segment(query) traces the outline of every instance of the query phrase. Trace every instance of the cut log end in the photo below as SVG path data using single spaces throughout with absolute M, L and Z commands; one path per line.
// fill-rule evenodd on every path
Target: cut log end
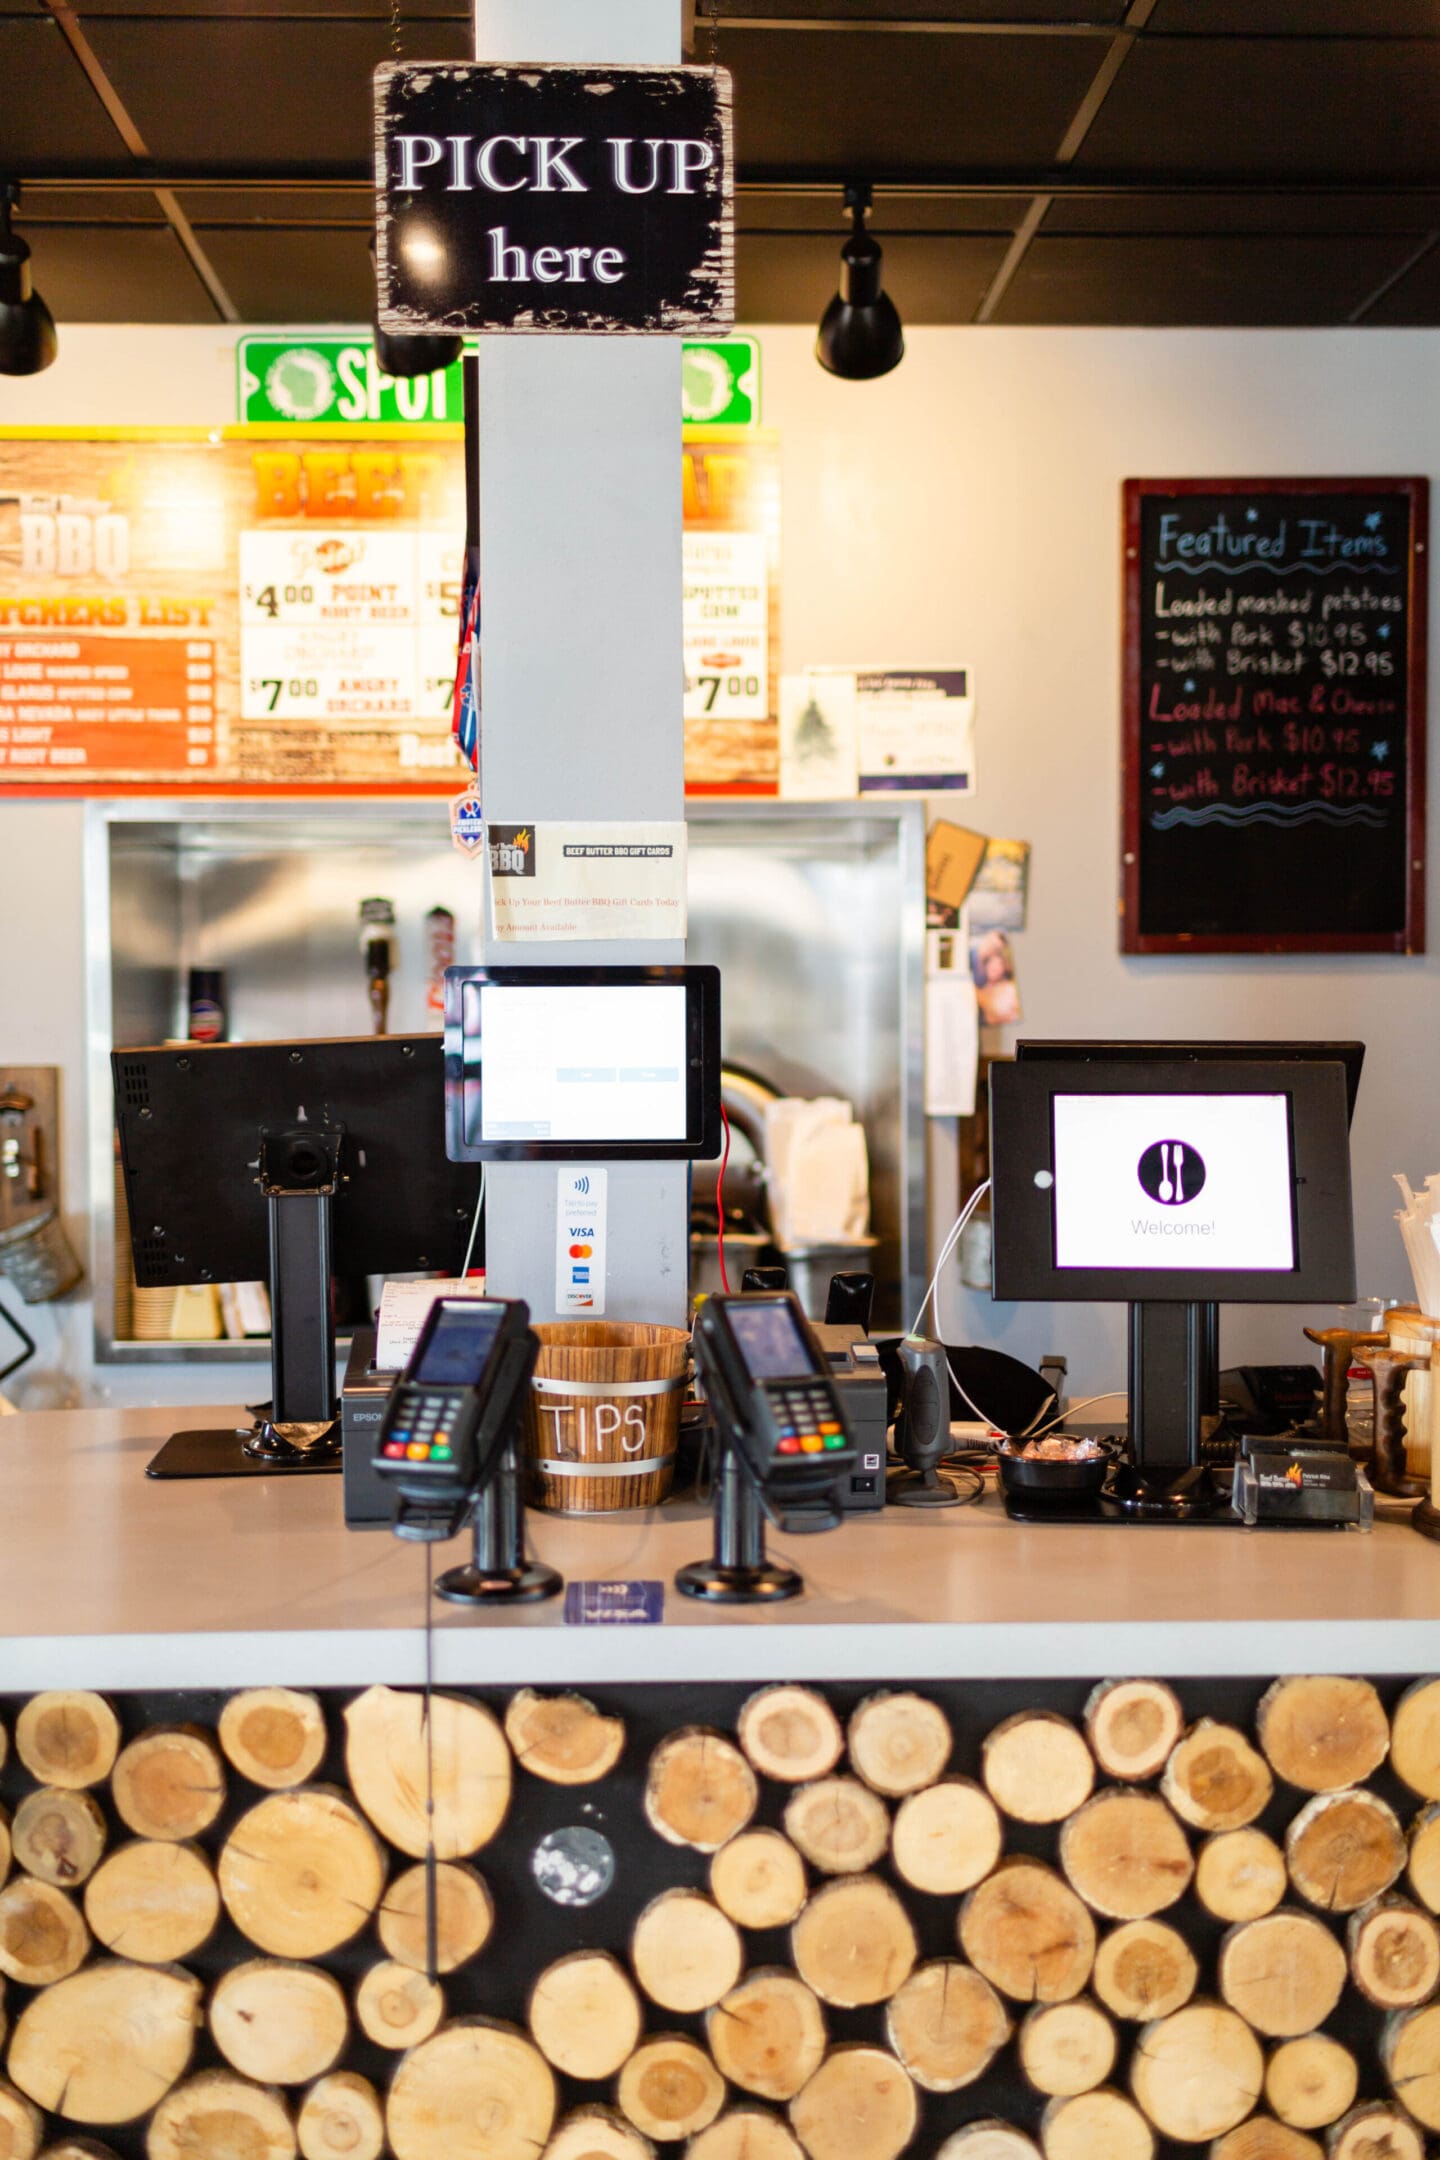
M 1198 2143 L 1221 2137 L 1253 2112 L 1263 2087 L 1264 2059 L 1254 2032 L 1238 2014 L 1221 2004 L 1196 2001 L 1174 2015 L 1142 2029 L 1130 2065 L 1130 2083 L 1135 2100 L 1160 2134 L 1181 2142 Z
M 491 1936 L 495 1912 L 488 1888 L 475 1868 L 464 1862 L 438 1862 L 434 1870 L 435 1968 L 441 1975 L 459 1969 L 478 1955 Z M 376 1921 L 381 1945 L 391 1959 L 419 1971 L 428 1971 L 429 1956 L 428 1928 L 429 1873 L 423 1862 L 397 1876 L 387 1888 Z
M 1110 2018 L 1094 2003 L 1082 1998 L 1060 2004 L 1034 2007 L 1022 2022 L 1018 2049 L 1022 2069 L 1033 2088 L 1050 2097 L 1071 2097 L 1104 2085 L 1115 2067 L 1119 2040 Z
M 959 1916 L 959 1942 L 969 1960 L 1000 1992 L 1019 2002 L 1058 2002 L 1077 1996 L 1086 1985 L 1093 1967 L 1096 1945 L 1094 1921 L 1087 1907 L 1064 1880 L 1041 1862 L 1017 1858 L 1004 1863 L 964 1899 Z
M 90 1934 L 79 1908 L 66 1893 L 34 1878 L 22 1876 L 14 1878 L 0 1894 L 0 1973 L 26 1987 L 44 1989 L 78 1971 L 90 1948 Z
M 1277 1680 L 1262 1699 L 1257 1711 L 1257 1732 L 1263 1752 L 1276 1774 L 1299 1789 L 1311 1792 L 1336 1791 L 1363 1783 L 1385 1759 L 1390 1739 L 1389 1722 L 1373 1684 L 1366 1679 L 1303 1675 Z
M 880 1694 L 861 1703 L 851 1717 L 847 1735 L 850 1760 L 857 1773 L 875 1792 L 896 1798 L 919 1791 L 935 1782 L 943 1772 L 953 1750 L 953 1735 L 948 1718 L 938 1705 L 912 1692 Z
M 631 1980 L 615 1958 L 603 1951 L 585 1950 L 560 1958 L 539 1976 L 530 1995 L 528 2022 L 533 2039 L 554 2068 L 569 2076 L 591 2081 L 611 2077 L 630 2056 L 643 2031 L 643 2010 Z
M 735 1986 L 743 1966 L 743 1945 L 734 1924 L 704 1895 L 684 1889 L 664 1892 L 642 1911 L 633 1931 L 631 1951 L 635 1974 L 647 1996 L 662 2007 L 678 2013 L 694 2013 L 711 2007 Z
M 911 1887 L 931 1895 L 960 1895 L 974 1887 L 996 1867 L 1002 1850 L 1003 1832 L 1000 1817 L 988 1794 L 968 1779 L 950 1777 L 902 1801 L 894 1820 L 891 1839 L 894 1868 Z
M 1426 2160 L 1423 2133 L 1403 2110 L 1384 2103 L 1368 2103 L 1354 2109 L 1331 2131 L 1327 2149 L 1327 2160 Z
M 827 1701 L 813 1690 L 798 1686 L 784 1685 L 762 1689 L 742 1706 L 737 1724 L 740 1745 L 756 1770 L 779 1783 L 801 1783 L 830 1773 L 844 1750 L 844 1737 L 838 1720 Z
M 17 2020 L 7 2061 L 12 2082 L 40 2107 L 80 2123 L 99 2126 L 131 2122 L 147 2112 L 188 2068 L 200 2015 L 201 1984 L 180 1969 L 144 1967 L 119 1960 L 92 1964 L 32 1997 Z
M 1120 1786 L 1100 1792 L 1064 1823 L 1059 1840 L 1060 1863 L 1071 1885 L 1094 1911 L 1119 1920 L 1147 1918 L 1179 1901 L 1191 1883 L 1195 1864 L 1185 1832 L 1164 1800 L 1155 1795 Z
M 842 1775 L 823 1778 L 796 1789 L 785 1808 L 785 1832 L 802 1855 L 819 1871 L 833 1875 L 864 1872 L 882 1857 L 890 1843 L 891 1823 L 885 1803 L 871 1788 L 854 1778 Z
M 1084 1709 L 1084 1728 L 1096 1760 L 1108 1776 L 1126 1782 L 1141 1781 L 1159 1775 L 1183 1730 L 1184 1718 L 1179 1699 L 1165 1683 L 1145 1678 L 1104 1682 L 1093 1691 Z
M 1221 1942 L 1217 1966 L 1218 1986 L 1224 2001 L 1258 2031 L 1275 2038 L 1290 2038 L 1313 2031 L 1331 2014 L 1340 1998 L 1347 1972 L 1345 1952 L 1327 1928 L 1312 1916 L 1291 1908 L 1282 1908 L 1262 1919 L 1231 1928 Z
M 919 2109 L 915 2087 L 903 2067 L 887 2052 L 865 2045 L 835 2048 L 790 2106 L 791 2123 L 811 2160 L 895 2160 L 909 2145 L 917 2127 Z
M 1398 1820 L 1383 1799 L 1365 1790 L 1318 1795 L 1297 1814 L 1286 1833 L 1286 1859 L 1291 1881 L 1301 1896 L 1324 1911 L 1349 1913 L 1383 1895 L 1401 1875 L 1406 1861 L 1406 1842 Z
M 503 1730 L 487 1708 L 470 1700 L 436 1694 L 427 1699 L 421 1694 L 376 1685 L 351 1702 L 345 1710 L 347 1771 L 356 1802 L 381 1836 L 411 1858 L 424 1859 L 432 1836 L 437 1859 L 465 1858 L 482 1848 L 497 1833 L 509 1807 L 513 1762 Z M 433 1817 L 426 1803 L 433 1789 Z
M 1026 1712 L 1007 1719 L 993 1729 L 982 1746 L 981 1773 L 986 1788 L 1003 1814 L 1027 1823 L 1054 1823 L 1074 1814 L 1088 1800 L 1094 1784 L 1094 1761 L 1084 1737 L 1068 1720 L 1049 1712 Z
M 1026 2133 L 997 2119 L 984 2119 L 966 2125 L 951 2135 L 937 2151 L 935 2160 L 1041 2160 L 1040 2149 Z
M 1398 1777 L 1423 1800 L 1440 1800 L 1440 1679 L 1432 1677 L 1415 1682 L 1399 1699 L 1391 1724 L 1390 1761 Z
M 0 2078 L 0 2160 L 35 2160 L 40 2151 L 45 2132 L 44 2118 L 39 2108 L 12 2086 Z
M 332 1976 L 313 1967 L 261 1960 L 234 1966 L 220 1976 L 210 1999 L 208 2021 L 214 2042 L 233 2069 L 263 2085 L 295 2085 L 308 2083 L 334 2068 L 344 2049 L 350 2027 L 344 1992 Z
M 84 1914 L 95 1937 L 114 1954 L 146 1964 L 169 1964 L 189 1957 L 209 1940 L 220 1919 L 220 1895 L 209 1857 L 189 1843 L 138 1841 L 120 1847 L 103 1861 L 84 1889 Z
M 436 2033 L 445 2015 L 445 1998 L 440 1986 L 415 1969 L 386 1959 L 371 1968 L 360 1981 L 355 1998 L 355 2019 L 366 2036 L 379 2046 L 394 2052 L 417 2047 Z
M 220 1854 L 218 1878 L 224 1904 L 240 1931 L 261 1950 L 278 1957 L 303 1960 L 327 1954 L 356 1935 L 379 1903 L 386 1865 L 377 1839 L 344 1795 L 320 1786 L 269 1795 L 241 1818 L 227 1838 Z
M 243 2160 L 295 2160 L 295 2135 L 287 2108 L 277 2094 L 222 2069 L 201 2073 L 169 2094 L 156 2109 L 147 2133 L 147 2160 L 195 2160 L 196 2155 L 243 2154 Z
M 803 1859 L 794 1845 L 777 1830 L 761 1829 L 742 1832 L 715 1855 L 710 1868 L 710 1889 L 717 1905 L 735 1924 L 752 1930 L 790 1925 L 803 1908 L 808 1892 Z
M 1265 2099 L 1280 2123 L 1299 2130 L 1321 2129 L 1339 2120 L 1355 2102 L 1359 2077 L 1358 2064 L 1350 2050 L 1329 2036 L 1315 2032 L 1285 2042 L 1272 2053 L 1266 2068 Z
M 728 2112 L 686 2146 L 685 2160 L 805 2160 L 803 2149 L 783 2122 L 776 2117 L 760 2110 L 742 2109 Z
M 656 1748 L 650 1760 L 644 1798 L 645 1813 L 652 1828 L 669 1843 L 712 1854 L 746 1827 L 756 1810 L 759 1795 L 755 1773 L 741 1751 L 721 1735 L 698 1727 L 670 1733 Z
M 818 1998 L 802 1979 L 782 1969 L 762 1969 L 750 1974 L 709 2012 L 705 2026 L 713 2059 L 724 2077 L 745 2092 L 781 2103 L 793 2098 L 819 2067 L 826 2051 L 826 2026 Z
M 535 2160 L 549 2141 L 557 2107 L 554 2075 L 533 2043 L 511 2026 L 477 2017 L 454 2022 L 407 2053 L 395 2069 L 386 2101 L 387 2136 L 395 2160 L 453 2160 L 453 2156 L 484 2156 L 484 2160 Z
M 1268 1764 L 1238 1728 L 1203 1718 L 1179 1742 L 1167 1761 L 1160 1790 L 1177 1815 L 1192 1827 L 1212 1834 L 1246 1827 L 1262 1814 L 1273 1793 L 1273 1778 Z
M 1156 2142 L 1151 2128 L 1135 2104 L 1113 2088 L 1102 2088 L 1072 2097 L 1052 2099 L 1042 2114 L 1041 2141 L 1045 2160 L 1153 2160 Z
M 300 2160 L 380 2160 L 385 2144 L 384 2111 L 376 2090 L 367 2078 L 350 2071 L 335 2071 L 320 2079 L 305 2096 L 295 2123 Z
M 1268 2116 L 1256 2115 L 1210 2145 L 1208 2160 L 1324 2160 L 1323 2148 L 1315 2139 Z
M 226 1797 L 226 1777 L 220 1752 L 204 1733 L 191 1727 L 155 1728 L 146 1731 L 121 1751 L 112 1771 L 111 1790 L 117 1813 L 136 1837 L 149 1840 L 190 1841 L 202 1835 L 218 1819 Z
M 1381 2041 L 1381 2059 L 1395 2097 L 1412 2117 L 1430 2130 L 1440 2129 L 1440 2005 L 1429 2006 L 1393 2013 L 1386 2021 Z
M 107 1834 L 104 1816 L 90 1792 L 47 1787 L 26 1795 L 17 1808 L 11 1828 L 14 1862 L 27 1873 L 62 1890 L 82 1885 L 93 1872 L 104 1852 Z
M 121 1729 L 113 1708 L 102 1696 L 88 1691 L 58 1690 L 37 1695 L 24 1706 L 15 1724 L 15 1746 L 22 1763 L 39 1784 L 74 1790 L 96 1785 L 110 1774 L 120 1747 Z
M 1288 1882 L 1285 1858 L 1279 1846 L 1261 1830 L 1246 1828 L 1210 1837 L 1200 1849 L 1195 1876 L 1195 1892 L 1204 1908 L 1218 1918 L 1231 1923 L 1261 1918 L 1276 1908 L 1283 1900 Z
M 602 1715 L 587 1699 L 570 1693 L 547 1698 L 529 1689 L 517 1691 L 505 1712 L 505 1732 L 520 1767 L 547 1782 L 564 1785 L 580 1785 L 598 1781 L 613 1769 L 624 1749 L 625 1732 L 622 1720 Z
M 820 1999 L 842 2009 L 888 2001 L 909 1977 L 917 1958 L 917 1944 L 913 1926 L 901 1902 L 887 1884 L 869 1875 L 840 1879 L 816 1892 L 790 1933 L 795 1968 Z
M 930 2092 L 952 2092 L 978 2080 L 1010 2035 L 1011 2021 L 998 1995 L 980 1973 L 957 1961 L 943 1960 L 921 1965 L 890 1999 L 886 2012 L 887 2037 L 893 2050 L 917 2085 Z
M 1361 1994 L 1374 2004 L 1388 2010 L 1415 2007 L 1429 2000 L 1440 1985 L 1440 1929 L 1431 1915 L 1400 1898 L 1386 1897 L 1352 1915 L 1347 1932 L 1351 1978 Z
M 583 2107 L 568 2114 L 556 2129 L 542 2156 L 542 2160 L 656 2160 L 655 2146 L 614 2110 L 601 2107 Z
M 1172 2015 L 1191 1999 L 1198 1981 L 1198 1966 L 1187 1941 L 1173 1928 L 1157 1920 L 1149 1919 L 1123 1924 L 1104 1938 L 1097 1949 L 1093 1977 L 1094 1993 L 1114 2016 L 1130 2022 L 1149 2023 Z
M 719 2114 L 725 2098 L 725 2083 L 707 2054 L 691 2040 L 682 2036 L 660 2035 L 645 2039 L 618 2073 L 617 2100 L 622 2113 L 643 2135 L 664 2142 L 690 2137 L 709 2126 Z
M 218 1721 L 217 1736 L 227 1758 L 242 1777 L 267 1790 L 290 1789 L 307 1782 L 322 1765 L 329 1740 L 323 1708 L 315 1694 L 282 1687 L 260 1687 L 240 1691 L 227 1699 Z

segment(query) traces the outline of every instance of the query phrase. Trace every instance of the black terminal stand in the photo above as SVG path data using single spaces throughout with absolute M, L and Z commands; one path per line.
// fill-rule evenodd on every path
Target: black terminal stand
M 1218 1307 L 1213 1303 L 1158 1301 L 1133 1302 L 1129 1307 L 1128 1360 L 1130 1463 L 1117 1472 L 1110 1494 L 1128 1512 L 1160 1520 L 1181 1520 L 1214 1512 L 1226 1504 L 1200 1457 L 1202 1419 L 1218 1406 Z
M 343 1178 L 344 1128 L 304 1124 L 261 1130 L 257 1180 L 268 1206 L 272 1400 L 255 1408 L 253 1426 L 177 1431 L 146 1467 L 152 1478 L 218 1477 L 250 1473 L 338 1471 L 342 1457 L 335 1374 L 335 1340 L 331 1300 L 332 1200 Z
M 733 1446 L 722 1443 L 714 1494 L 714 1542 L 712 1559 L 686 1565 L 676 1572 L 676 1586 L 685 1596 L 720 1603 L 775 1603 L 797 1596 L 804 1585 L 798 1571 L 769 1561 L 766 1551 L 764 1508 L 760 1495 Z M 817 1529 L 832 1527 L 830 1520 L 820 1516 L 812 1526 Z M 792 1518 L 785 1524 L 786 1529 L 809 1528 Z
M 494 1471 L 474 1500 L 474 1561 L 447 1571 L 436 1582 L 436 1595 L 454 1604 L 477 1606 L 541 1601 L 557 1595 L 564 1583 L 559 1572 L 543 1563 L 525 1558 L 525 1514 L 518 1435 L 513 1432 L 499 1453 Z

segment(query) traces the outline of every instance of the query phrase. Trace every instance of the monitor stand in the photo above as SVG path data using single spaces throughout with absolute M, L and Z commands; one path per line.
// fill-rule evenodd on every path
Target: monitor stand
M 1228 1506 L 1228 1497 L 1218 1492 L 1199 1451 L 1203 1418 L 1218 1409 L 1218 1307 L 1212 1303 L 1145 1301 L 1129 1306 L 1128 1361 L 1130 1463 L 1112 1482 L 1110 1496 L 1127 1512 L 1139 1518 L 1173 1522 L 1215 1513 Z
M 239 1428 L 202 1428 L 176 1431 L 147 1465 L 146 1476 L 159 1479 L 340 1472 L 341 1450 L 335 1371 L 336 1355 L 331 1296 L 331 1202 L 340 1179 L 341 1130 L 307 1125 L 260 1132 L 259 1184 L 268 1208 L 272 1394 L 269 1402 L 253 1407 L 254 1424 Z

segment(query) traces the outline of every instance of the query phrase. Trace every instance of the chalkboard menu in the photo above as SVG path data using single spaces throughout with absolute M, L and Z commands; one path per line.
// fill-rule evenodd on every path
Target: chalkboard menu
M 1125 651 L 1124 655 L 1122 951 L 1421 951 L 1424 943 L 1425 608 L 1428 561 L 1428 483 L 1423 479 L 1126 481 L 1124 491 Z

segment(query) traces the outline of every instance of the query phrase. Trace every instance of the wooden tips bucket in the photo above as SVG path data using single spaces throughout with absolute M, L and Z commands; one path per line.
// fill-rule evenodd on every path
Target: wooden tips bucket
M 533 1499 L 542 1507 L 564 1513 L 600 1513 L 650 1507 L 664 1500 L 671 1487 L 689 1352 L 688 1331 L 656 1324 L 591 1321 L 536 1324 L 535 1331 L 541 1342 L 527 1418 L 527 1442 Z

